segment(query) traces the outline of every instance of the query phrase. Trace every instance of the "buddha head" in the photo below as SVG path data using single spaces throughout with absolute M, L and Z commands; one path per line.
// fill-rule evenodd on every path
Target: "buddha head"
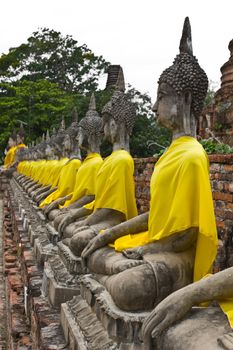
M 65 128 L 65 124 L 64 117 L 63 115 L 61 122 L 60 127 L 57 133 L 56 137 L 54 137 L 52 144 L 53 145 L 54 153 L 58 158 L 64 156 L 65 151 L 64 142 L 66 134 Z
M 157 120 L 159 124 L 175 132 L 186 135 L 195 136 L 196 134 L 196 122 L 202 110 L 208 87 L 208 79 L 204 71 L 200 66 L 195 56 L 193 56 L 191 32 L 191 28 L 188 16 L 184 23 L 182 35 L 179 48 L 180 52 L 176 57 L 172 66 L 164 70 L 159 79 L 158 84 L 159 84 L 156 103 L 153 107 L 153 110 L 156 114 Z
M 36 149 L 37 157 L 36 155 L 37 159 L 44 159 L 45 155 L 46 146 L 45 135 L 46 134 L 43 134 L 41 140 L 37 145 Z
M 72 122 L 68 129 L 66 130 L 65 137 L 63 142 L 63 146 L 66 152 L 68 152 L 72 158 L 80 158 L 80 152 L 78 147 L 77 146 L 76 138 L 78 133 L 78 115 L 77 110 L 78 109 L 74 108 L 72 114 Z
M 136 117 L 136 110 L 134 105 L 129 99 L 129 98 L 125 92 L 125 85 L 123 71 L 121 67 L 119 67 L 118 77 L 116 83 L 114 87 L 115 89 L 112 96 L 110 101 L 103 107 L 102 112 L 104 127 L 104 132 L 105 138 L 113 144 L 116 142 L 119 144 L 120 148 L 129 148 L 129 137 L 132 131 Z
M 51 138 L 49 132 L 47 129 L 46 138 L 46 142 L 45 155 L 46 159 L 53 159 L 55 156 L 55 145 L 54 141 L 56 137 L 57 133 L 55 128 L 54 127 L 52 133 Z
M 16 134 L 13 132 L 9 137 L 8 141 L 8 145 L 10 148 L 15 146 L 16 144 Z
M 21 148 L 17 149 L 15 156 L 15 161 L 16 163 L 21 162 L 28 159 L 29 157 L 29 153 L 27 148 Z
M 23 125 L 21 122 L 20 129 L 18 131 L 16 135 L 16 139 L 17 145 L 22 144 L 24 143 L 25 133 L 23 126 Z
M 83 117 L 79 123 L 79 125 L 78 134 L 76 139 L 80 147 L 84 148 L 83 143 L 84 145 L 84 142 L 88 152 L 95 152 L 99 153 L 99 148 L 102 141 L 103 135 L 103 121 L 96 110 L 96 103 L 94 93 L 91 96 L 90 102 L 89 104 L 89 108 L 84 118 Z

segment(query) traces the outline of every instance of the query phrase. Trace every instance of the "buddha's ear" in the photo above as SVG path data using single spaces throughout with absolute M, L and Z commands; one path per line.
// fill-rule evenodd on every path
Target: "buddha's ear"
M 191 115 L 191 111 L 192 95 L 191 91 L 187 90 L 183 93 L 183 114 L 183 122 L 184 130 L 187 135 L 192 134 L 193 125 L 193 116 Z
M 184 93 L 184 100 L 185 104 L 190 105 L 191 107 L 192 99 L 192 95 L 190 90 L 186 90 Z

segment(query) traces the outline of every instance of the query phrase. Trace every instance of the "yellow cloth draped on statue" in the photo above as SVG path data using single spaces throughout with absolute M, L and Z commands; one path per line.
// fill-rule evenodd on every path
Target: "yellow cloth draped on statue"
M 47 183 L 53 187 L 56 187 L 58 184 L 59 179 L 61 171 L 63 167 L 69 160 L 68 158 L 63 158 L 59 160 L 51 167 L 51 169 L 47 175 L 49 176 L 49 183 Z
M 91 153 L 85 158 L 80 167 L 77 173 L 73 192 L 70 193 L 72 196 L 70 200 L 67 200 L 63 206 L 60 206 L 60 208 L 67 207 L 78 200 L 79 199 L 84 196 L 91 195 L 95 195 L 96 180 L 96 176 L 101 165 L 102 165 L 103 161 L 103 160 L 100 154 L 96 153 Z
M 12 165 L 14 164 L 15 153 L 17 149 L 17 147 L 16 146 L 12 146 L 7 152 L 4 160 L 4 168 L 6 168 L 6 169 Z
M 28 175 L 29 162 L 30 163 L 29 161 L 23 161 L 19 162 L 19 163 L 17 167 L 17 171 L 21 174 L 29 176 Z
M 112 209 L 123 213 L 127 220 L 136 216 L 137 211 L 135 195 L 134 176 L 133 178 L 134 170 L 134 161 L 128 152 L 124 150 L 118 150 L 113 152 L 110 156 L 105 159 L 97 174 L 96 183 L 96 192 L 95 201 L 92 202 L 84 206 L 84 208 L 98 210 L 96 209 L 105 208 Z
M 114 244 L 116 250 L 121 251 L 125 249 L 144 245 L 148 243 L 157 241 L 192 227 L 198 227 L 199 231 L 196 246 L 196 250 L 194 272 L 194 281 L 199 280 L 211 271 L 212 264 L 216 256 L 218 243 L 212 196 L 209 177 L 209 165 L 208 158 L 203 148 L 195 138 L 187 136 L 185 136 L 173 141 L 168 149 L 156 164 L 152 175 L 150 187 L 151 193 L 150 210 L 148 226 L 148 231 L 133 235 L 127 235 L 116 240 Z
M 19 144 L 16 146 L 17 149 L 22 148 L 27 148 L 27 146 L 23 143 Z
M 63 167 L 61 171 L 58 183 L 58 189 L 45 198 L 43 202 L 40 204 L 40 208 L 42 208 L 47 205 L 60 198 L 65 196 L 70 193 L 73 189 L 74 187 L 76 174 L 82 162 L 78 159 L 73 159 L 66 163 Z

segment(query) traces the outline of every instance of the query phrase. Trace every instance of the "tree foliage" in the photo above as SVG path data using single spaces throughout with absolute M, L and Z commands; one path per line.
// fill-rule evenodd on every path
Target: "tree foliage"
M 27 42 L 15 48 L 11 48 L 8 54 L 3 54 L 0 58 L 0 80 L 6 82 L 11 82 L 17 80 L 29 80 L 34 82 L 44 79 L 57 84 L 62 89 L 68 92 L 73 92 L 86 93 L 97 88 L 99 76 L 101 75 L 108 65 L 102 56 L 97 56 L 85 45 L 78 45 L 78 42 L 68 35 L 64 36 L 59 32 L 43 28 L 32 34 L 27 40 Z
M 155 115 L 152 111 L 152 105 L 150 97 L 146 94 L 141 93 L 130 85 L 127 92 L 131 99 L 135 104 L 137 115 L 136 121 L 130 141 L 130 146 L 131 152 L 134 157 L 148 157 L 160 153 L 160 151 L 169 145 L 171 138 L 171 133 L 167 129 L 160 127 L 157 123 L 155 119 Z
M 70 125 L 73 106 L 77 106 L 80 119 L 86 114 L 91 93 L 95 92 L 98 112 L 101 112 L 103 106 L 110 98 L 112 91 L 98 90 L 98 83 L 99 79 L 109 64 L 102 56 L 96 56 L 85 44 L 81 45 L 69 35 L 64 36 L 59 32 L 45 28 L 35 32 L 28 38 L 27 42 L 9 50 L 8 54 L 3 54 L 0 58 L 0 152 L 2 156 L 8 138 L 14 129 L 18 129 L 21 121 L 25 124 L 26 142 L 28 143 L 45 133 L 47 129 L 51 130 L 54 127 L 58 127 L 62 117 L 65 117 L 66 125 Z M 154 115 L 151 110 L 151 101 L 148 95 L 144 94 L 129 86 L 127 93 L 137 109 L 137 118 L 131 139 L 131 152 L 133 156 L 142 157 L 150 156 L 160 151 L 162 147 L 157 145 L 167 146 L 170 134 L 158 126 L 154 120 Z M 111 152 L 111 146 L 105 142 L 101 150 L 104 157 Z M 149 146 L 148 140 L 153 141 Z
M 214 101 L 214 97 L 216 92 L 217 86 L 218 84 L 215 82 L 211 80 L 210 80 L 207 93 L 204 103 L 204 107 L 208 107 L 212 105 Z

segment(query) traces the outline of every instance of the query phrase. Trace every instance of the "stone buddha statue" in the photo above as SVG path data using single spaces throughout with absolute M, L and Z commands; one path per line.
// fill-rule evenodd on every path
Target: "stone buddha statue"
M 57 187 L 59 179 L 60 174 L 63 166 L 67 163 L 69 159 L 68 157 L 70 149 L 67 149 L 67 145 L 64 141 L 66 136 L 64 117 L 63 116 L 60 127 L 55 138 L 51 141 L 50 145 L 52 145 L 53 150 L 55 159 L 58 159 L 53 166 L 49 170 L 50 177 L 50 181 L 49 185 L 45 186 L 42 187 L 45 187 L 38 190 L 36 190 L 32 197 L 37 203 L 41 202 L 48 196 L 52 193 L 57 190 Z
M 43 133 L 42 138 L 42 139 L 40 143 L 39 143 L 34 147 L 33 148 L 29 148 L 30 158 L 31 162 L 29 166 L 31 166 L 32 173 L 29 175 L 32 175 L 27 177 L 30 179 L 22 184 L 23 187 L 29 194 L 37 189 L 42 187 L 43 183 L 39 181 L 42 170 L 42 165 L 46 163 L 46 156 L 45 152 L 46 148 L 46 145 L 48 141 L 49 134 L 47 133 L 46 137 L 46 141 Z M 37 171 L 32 172 L 34 168 L 38 168 Z
M 55 141 L 58 134 L 54 128 L 51 138 L 47 129 L 46 140 L 42 134 L 42 141 L 36 144 L 32 149 L 32 158 L 33 162 L 29 166 L 30 170 L 29 171 L 29 175 L 30 181 L 26 186 L 26 190 L 32 198 L 35 195 L 39 195 L 44 192 L 51 188 L 51 180 L 52 176 L 51 176 L 53 168 L 58 162 L 57 158 L 58 158 L 55 154 Z
M 169 128 L 173 134 L 173 140 L 170 146 L 156 164 L 150 186 L 151 192 L 150 211 L 129 220 L 98 234 L 91 240 L 83 251 L 82 256 L 89 269 L 95 277 L 108 291 L 119 308 L 128 311 L 152 310 L 161 300 L 174 291 L 190 283 L 194 280 L 198 280 L 209 272 L 216 255 L 217 247 L 217 237 L 208 167 L 208 159 L 204 150 L 195 138 L 196 132 L 196 119 L 201 112 L 208 85 L 207 76 L 198 63 L 197 59 L 193 56 L 190 23 L 186 18 L 180 45 L 180 54 L 176 56 L 173 65 L 164 71 L 159 79 L 159 83 L 157 100 L 153 108 L 159 124 Z
M 15 133 L 12 133 L 9 138 L 8 141 L 8 149 L 4 159 L 4 169 L 7 169 L 14 164 L 14 160 L 16 148 L 16 137 Z
M 23 126 L 23 125 L 21 122 L 20 129 L 17 131 L 16 136 L 16 145 L 11 150 L 12 159 L 12 163 L 9 170 L 9 176 L 11 176 L 14 170 L 16 170 L 17 167 L 19 162 L 19 158 L 20 158 L 18 155 L 20 150 L 27 147 L 24 143 L 25 132 Z
M 111 100 L 105 105 L 102 112 L 105 138 L 109 140 L 113 146 L 113 151 L 111 155 L 105 159 L 97 175 L 96 181 L 95 202 L 76 210 L 72 210 L 72 212 L 63 219 L 58 228 L 59 232 L 66 238 L 71 238 L 69 246 L 73 253 L 79 256 L 89 240 L 95 236 L 100 231 L 108 228 L 120 223 L 137 215 L 136 203 L 134 191 L 134 181 L 133 177 L 134 167 L 133 160 L 129 153 L 129 136 L 132 130 L 136 116 L 135 107 L 124 92 L 125 88 L 123 72 L 120 67 L 117 81 L 115 87 Z M 76 222 L 76 229 L 70 228 L 70 223 Z M 88 215 L 88 218 L 82 218 Z M 81 221 L 77 222 L 78 218 Z
M 16 138 L 17 149 L 22 148 L 28 147 L 24 144 L 25 140 L 25 131 L 23 127 L 23 125 L 21 122 L 20 128 L 17 133 Z
M 72 192 L 75 182 L 76 173 L 80 167 L 81 163 L 81 157 L 80 150 L 75 141 L 77 135 L 78 129 L 78 115 L 76 109 L 73 112 L 73 121 L 69 128 L 66 130 L 64 139 L 63 144 L 64 149 L 69 157 L 69 161 L 65 163 L 61 170 L 57 186 L 57 190 L 52 193 L 43 200 L 40 204 L 40 208 L 42 208 L 47 216 L 51 210 L 59 206 L 59 204 L 64 204 L 67 195 L 68 195 Z
M 72 209 L 81 208 L 82 206 L 91 202 L 95 199 L 95 183 L 96 175 L 103 161 L 100 155 L 100 146 L 103 136 L 103 127 L 102 118 L 99 117 L 96 107 L 95 97 L 92 93 L 88 110 L 85 117 L 79 122 L 78 131 L 76 142 L 77 146 L 85 150 L 87 154 L 86 158 L 83 161 L 76 175 L 74 187 L 70 194 L 64 197 L 59 199 L 45 209 L 45 212 L 48 216 L 50 220 L 54 219 L 54 226 L 57 227 L 67 214 L 72 212 Z M 60 206 L 62 207 L 60 209 L 54 210 Z M 72 227 L 76 225 L 75 224 L 70 226 Z

